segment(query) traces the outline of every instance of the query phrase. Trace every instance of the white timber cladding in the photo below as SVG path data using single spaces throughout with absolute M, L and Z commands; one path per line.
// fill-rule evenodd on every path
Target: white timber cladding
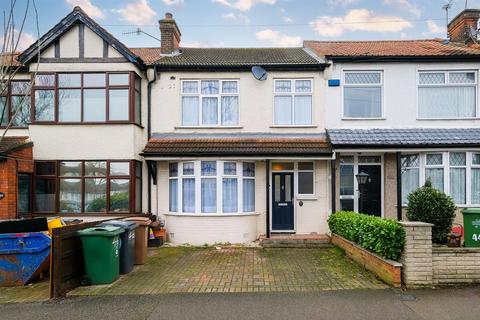
M 257 81 L 250 72 L 204 72 L 200 73 L 167 71 L 159 74 L 159 78 L 152 88 L 152 132 L 207 132 L 203 129 L 215 129 L 215 132 L 259 132 L 282 133 L 325 133 L 324 118 L 324 102 L 325 96 L 324 92 L 325 86 L 321 72 L 280 72 L 274 71 L 268 72 L 268 77 L 266 81 Z M 181 90 L 183 81 L 194 80 L 209 80 L 215 80 L 238 81 L 238 124 L 226 126 L 211 125 L 197 126 L 182 126 L 182 97 Z M 311 80 L 313 93 L 312 100 L 312 118 L 311 125 L 290 126 L 286 128 L 282 126 L 277 127 L 274 123 L 274 83 L 275 79 L 306 79 Z M 170 117 L 164 117 L 166 113 Z
M 480 124 L 478 94 L 478 63 L 447 62 L 445 63 L 374 63 L 336 63 L 325 72 L 328 79 L 341 79 L 340 87 L 327 87 L 325 94 L 326 98 L 325 115 L 327 128 L 399 128 L 430 127 L 435 128 L 474 127 Z M 467 84 L 475 87 L 475 107 L 476 113 L 475 117 L 437 117 L 433 119 L 419 117 L 419 86 L 418 79 L 421 72 L 441 72 L 445 73 L 458 72 L 475 72 L 475 82 Z M 344 117 L 344 92 L 346 84 L 344 80 L 346 72 L 371 72 L 379 70 L 382 74 L 382 94 L 383 116 L 374 118 L 350 117 Z M 457 82 L 454 86 L 461 86 Z

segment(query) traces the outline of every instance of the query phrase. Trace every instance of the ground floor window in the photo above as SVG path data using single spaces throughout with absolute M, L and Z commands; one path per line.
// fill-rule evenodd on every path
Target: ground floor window
M 17 208 L 17 212 L 19 215 L 31 213 L 31 204 L 32 178 L 31 174 L 23 173 L 18 173 L 18 187 Z
M 428 180 L 432 181 L 432 186 L 445 193 L 451 196 L 457 205 L 480 205 L 480 152 L 453 151 L 451 152 L 433 152 L 402 155 L 401 159 L 402 171 L 402 202 L 406 205 L 408 195 L 417 188 L 424 184 Z
M 124 213 L 141 212 L 141 166 L 141 162 L 129 160 L 89 160 L 87 161 L 36 161 L 34 175 L 34 212 L 39 213 Z
M 204 160 L 200 161 L 195 161 L 173 162 L 169 163 L 169 212 L 196 213 L 228 213 L 251 212 L 255 212 L 255 163 L 251 162 L 227 161 Z

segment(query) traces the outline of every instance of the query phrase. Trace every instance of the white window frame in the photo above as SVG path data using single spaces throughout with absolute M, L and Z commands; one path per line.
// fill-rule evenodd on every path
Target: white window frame
M 273 127 L 310 127 L 314 126 L 314 114 L 313 110 L 314 102 L 314 80 L 311 78 L 275 78 L 273 82 L 273 106 L 272 119 Z M 275 96 L 286 96 L 291 98 L 291 124 L 279 124 L 275 123 L 275 111 L 276 107 L 275 102 Z M 311 96 L 310 117 L 311 121 L 310 124 L 295 124 L 295 96 Z M 296 92 L 295 81 L 310 81 L 311 87 L 311 92 Z M 291 92 L 276 92 L 276 85 L 277 81 L 290 81 Z
M 462 149 L 457 150 L 420 152 L 408 153 L 411 154 L 415 154 L 419 155 L 419 181 L 418 188 L 424 185 L 426 180 L 425 169 L 431 167 L 436 167 L 434 166 L 426 166 L 426 154 L 442 154 L 443 158 L 444 178 L 444 188 L 443 192 L 448 195 L 450 195 L 450 168 L 466 168 L 466 189 L 465 193 L 466 199 L 466 203 L 462 204 L 456 204 L 457 207 L 464 208 L 462 207 L 477 206 L 480 204 L 472 204 L 472 168 L 480 168 L 480 165 L 473 165 L 473 154 L 480 154 L 480 151 L 470 151 Z M 449 161 L 450 153 L 466 153 L 466 166 L 451 166 Z M 402 198 L 402 206 L 407 206 L 407 200 Z M 406 152 L 401 155 L 408 155 Z
M 423 162 L 423 170 L 419 171 L 419 176 L 421 181 L 426 181 L 426 169 L 443 169 L 443 190 L 439 190 L 445 192 L 446 192 L 446 187 L 449 180 L 446 175 L 446 168 L 448 165 L 447 161 L 448 162 L 449 160 L 444 152 L 426 152 L 428 153 L 424 153 L 423 158 L 420 154 L 419 158 L 419 162 Z M 441 155 L 442 159 L 442 164 L 440 165 L 428 165 L 427 162 L 427 156 L 429 155 Z M 420 169 L 421 165 L 420 163 L 419 166 L 419 170 Z
M 258 169 L 254 161 L 219 160 L 215 159 L 205 158 L 206 159 L 178 161 L 171 161 L 168 163 L 178 163 L 178 177 L 169 177 L 168 182 L 172 179 L 178 179 L 177 186 L 177 211 L 172 213 L 169 209 L 169 214 L 174 215 L 191 215 L 200 216 L 223 215 L 227 216 L 230 215 L 255 214 L 256 210 L 255 203 L 253 211 L 243 211 L 243 180 L 248 179 L 255 180 Z M 201 178 L 209 178 L 216 179 L 216 194 L 217 198 L 216 205 L 216 212 L 206 213 L 202 213 L 201 202 Z M 223 212 L 223 178 L 237 178 L 237 212 Z M 194 212 L 183 212 L 183 179 L 195 178 L 195 208 Z M 201 168 L 201 161 L 216 161 L 216 175 L 206 176 L 202 175 Z M 255 165 L 255 173 L 253 177 L 243 177 L 243 163 L 251 163 Z M 224 174 L 224 162 L 231 162 L 236 164 L 236 174 Z M 183 163 L 194 162 L 194 175 L 183 175 Z M 170 210 L 170 202 L 168 207 Z
M 404 169 L 407 170 L 418 169 L 419 173 L 418 175 L 417 188 L 421 186 L 421 181 L 425 181 L 424 175 L 424 171 L 422 168 L 422 158 L 421 154 L 417 153 L 407 153 L 400 155 L 403 156 L 408 156 L 417 155 L 418 157 L 418 165 L 416 166 L 401 167 L 402 172 Z M 407 201 L 406 196 L 404 199 L 403 196 L 402 197 L 402 206 L 406 206 L 408 202 Z M 403 195 L 403 189 L 402 189 L 400 193 L 402 195 Z M 445 170 L 444 172 L 444 178 L 445 176 Z M 445 187 L 445 182 L 444 184 L 444 189 Z M 403 184 L 402 187 L 403 188 Z
M 479 112 L 478 81 L 478 70 L 474 69 L 417 69 L 416 76 L 416 106 L 417 104 L 416 111 L 417 120 L 448 120 L 477 119 L 480 117 Z M 462 87 L 469 86 L 475 86 L 475 117 L 442 117 L 440 118 L 436 117 L 420 117 L 420 99 L 419 88 L 424 87 L 456 87 L 458 86 Z M 475 83 L 449 83 L 449 77 L 450 73 L 456 73 L 458 72 L 473 72 L 475 76 Z M 445 83 L 441 84 L 420 84 L 420 74 L 425 74 L 428 73 L 444 73 Z
M 385 87 L 384 70 L 380 69 L 376 69 L 374 70 L 370 69 L 366 70 L 358 69 L 351 69 L 347 70 L 342 70 L 342 79 L 343 87 L 342 85 L 341 107 L 342 105 L 341 111 L 342 119 L 347 120 L 385 120 L 385 93 L 384 95 Z M 380 85 L 381 89 L 381 115 L 378 117 L 353 117 L 345 115 L 345 88 L 352 87 L 377 87 Z M 378 84 L 347 84 L 345 80 L 345 75 L 349 73 L 380 73 L 380 83 Z
M 343 153 L 339 155 L 340 157 L 347 156 L 353 156 L 353 163 L 346 163 L 342 165 L 353 165 L 354 167 L 354 195 L 344 195 L 339 197 L 339 199 L 354 199 L 354 211 L 357 212 L 359 211 L 359 204 L 360 192 L 356 176 L 359 172 L 359 166 L 380 165 L 381 169 L 381 178 L 380 176 L 381 184 L 381 217 L 384 217 L 384 154 L 366 153 L 360 153 L 362 154 L 354 153 Z M 380 157 L 380 162 L 360 162 L 359 157 L 363 157 L 373 156 Z M 342 164 L 340 162 L 340 167 Z M 339 181 L 340 184 L 340 178 Z
M 237 79 L 182 79 L 180 82 L 180 119 L 181 123 L 180 127 L 209 128 L 215 127 L 226 128 L 238 128 L 240 120 L 240 81 Z M 222 119 L 221 98 L 228 96 L 237 97 L 238 104 L 237 105 L 237 123 L 233 125 L 222 125 Z M 198 125 L 183 125 L 183 104 L 182 97 L 198 97 Z M 202 101 L 203 98 L 208 98 L 210 97 L 217 98 L 218 103 L 217 106 L 217 124 L 203 124 L 203 114 L 202 110 L 203 106 Z M 219 81 L 219 94 L 201 94 L 201 81 Z M 196 82 L 197 83 L 198 93 L 183 93 L 183 82 Z M 223 93 L 223 82 L 237 82 L 237 93 Z

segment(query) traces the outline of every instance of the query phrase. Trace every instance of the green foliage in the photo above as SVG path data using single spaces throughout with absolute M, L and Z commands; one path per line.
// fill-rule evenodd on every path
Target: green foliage
M 387 259 L 398 260 L 403 250 L 405 242 L 405 232 L 403 228 L 393 220 L 381 218 L 353 212 L 342 211 L 332 214 L 328 220 L 329 227 L 332 232 L 349 240 L 356 243 L 362 247 L 375 253 Z
M 455 214 L 456 207 L 452 198 L 448 196 L 444 193 L 432 187 L 431 181 L 428 179 L 424 186 L 417 189 L 408 195 L 407 217 L 411 221 L 419 221 L 433 224 L 432 231 L 432 240 L 436 243 L 446 243 L 447 235 L 451 230 Z

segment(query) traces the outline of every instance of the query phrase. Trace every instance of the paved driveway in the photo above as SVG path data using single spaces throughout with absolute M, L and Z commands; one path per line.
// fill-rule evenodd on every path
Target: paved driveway
M 265 249 L 257 248 L 223 248 L 219 250 L 211 248 L 173 247 L 164 247 L 157 250 L 156 254 L 150 257 L 146 265 L 137 267 L 133 272 L 122 277 L 113 284 L 99 286 L 81 287 L 74 290 L 68 295 L 119 295 L 200 292 L 242 292 L 317 291 L 347 289 L 379 289 L 388 287 L 367 271 L 344 256 L 340 250 L 335 248 L 310 249 L 278 248 Z

